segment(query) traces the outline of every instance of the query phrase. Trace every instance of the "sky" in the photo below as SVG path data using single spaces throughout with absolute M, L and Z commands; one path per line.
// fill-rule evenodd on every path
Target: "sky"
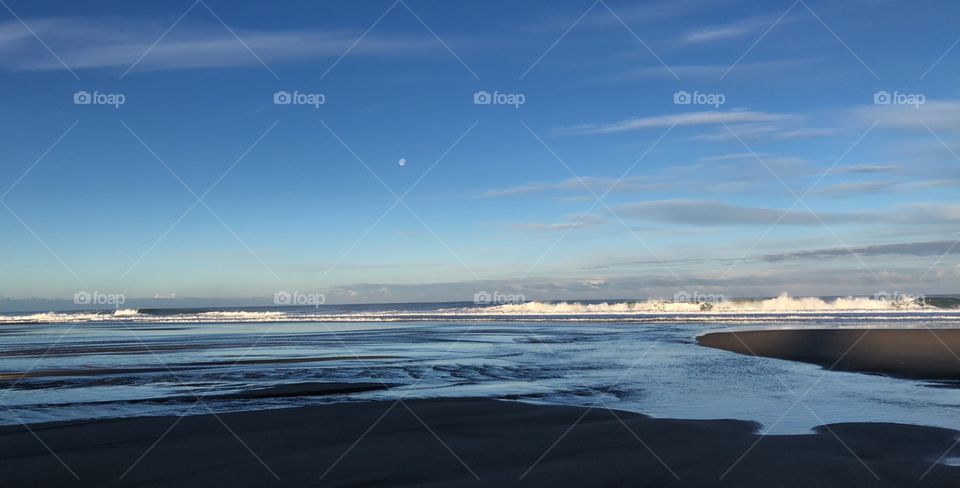
M 478 291 L 522 294 L 528 299 L 647 298 L 699 292 L 743 296 L 802 295 L 943 294 L 960 292 L 960 92 L 960 5 L 947 0 L 619 1 L 446 2 L 435 0 L 264 3 L 213 0 L 156 2 L 87 2 L 2 0 L 0 15 L 0 308 L 14 309 L 37 298 L 67 300 L 80 291 L 181 303 L 194 298 L 239 303 L 283 291 L 322 293 L 328 303 L 471 300 Z

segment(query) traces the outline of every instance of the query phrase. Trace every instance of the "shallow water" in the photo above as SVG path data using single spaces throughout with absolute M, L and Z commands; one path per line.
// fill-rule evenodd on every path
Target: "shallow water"
M 827 371 L 817 366 L 774 359 L 749 357 L 696 345 L 695 336 L 709 330 L 745 327 L 740 321 L 708 321 L 586 322 L 543 317 L 536 321 L 478 320 L 355 322 L 149 323 L 118 320 L 68 323 L 3 325 L 0 335 L 0 374 L 0 420 L 4 424 L 118 416 L 180 414 L 376 399 L 479 396 L 547 403 L 607 407 L 663 417 L 708 419 L 727 418 L 758 421 L 767 433 L 802 433 L 819 424 L 856 421 L 895 422 L 947 427 L 960 430 L 960 396 L 957 389 L 932 387 L 924 382 L 855 373 Z M 196 394 L 201 397 L 278 384 L 310 381 L 337 382 L 378 382 L 406 385 L 390 390 L 342 396 L 248 400 L 183 399 Z M 765 327 L 818 326 L 955 326 L 958 318 L 870 317 L 830 317 L 769 320 Z M 313 362 L 281 362 L 309 358 L 326 360 Z

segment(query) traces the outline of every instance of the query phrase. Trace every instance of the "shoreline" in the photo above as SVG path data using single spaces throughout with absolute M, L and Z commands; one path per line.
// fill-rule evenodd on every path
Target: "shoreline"
M 686 420 L 653 418 L 640 414 L 596 408 L 536 405 L 488 399 L 467 398 L 344 403 L 294 408 L 174 417 L 143 417 L 51 423 L 0 427 L 0 486 L 222 486 L 300 486 L 307 483 L 326 486 L 369 485 L 500 486 L 586 486 L 636 484 L 660 486 L 955 486 L 960 477 L 960 468 L 935 462 L 960 455 L 956 442 L 960 433 L 946 429 L 899 424 L 851 423 L 822 426 L 810 434 L 757 436 L 757 423 L 732 420 Z

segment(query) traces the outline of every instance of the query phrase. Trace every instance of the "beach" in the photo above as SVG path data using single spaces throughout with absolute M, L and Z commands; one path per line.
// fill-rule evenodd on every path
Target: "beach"
M 31 425 L 32 434 L 21 426 L 0 427 L 0 486 L 365 486 L 737 486 L 741 487 L 880 486 L 956 486 L 960 467 L 935 463 L 957 440 L 957 431 L 908 425 L 860 423 L 835 424 L 805 435 L 758 437 L 755 423 L 729 420 L 671 420 L 600 408 L 546 406 L 485 399 L 439 399 L 365 402 L 182 417 L 146 417 Z
M 337 322 L 313 310 L 276 319 L 278 313 L 242 312 L 225 323 L 197 321 L 194 313 L 93 318 L 74 329 L 62 323 L 8 325 L 0 343 L 4 367 L 0 374 L 0 486 L 552 486 L 955 486 L 960 477 L 960 418 L 956 414 L 955 360 L 951 352 L 960 339 L 960 313 L 954 311 L 817 313 L 794 316 L 751 312 L 707 315 L 602 311 L 518 316 L 512 309 L 504 317 L 441 305 L 412 311 L 356 307 L 334 312 Z M 932 332 L 924 326 L 934 319 L 941 325 Z

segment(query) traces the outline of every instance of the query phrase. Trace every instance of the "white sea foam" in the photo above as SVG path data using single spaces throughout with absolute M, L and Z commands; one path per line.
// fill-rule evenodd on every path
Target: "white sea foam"
M 854 322 L 871 320 L 887 322 L 901 320 L 921 320 L 927 322 L 960 322 L 960 310 L 926 306 L 920 301 L 854 297 L 827 299 L 811 297 L 793 297 L 783 294 L 775 298 L 750 300 L 724 300 L 717 296 L 710 296 L 710 300 L 675 301 L 651 300 L 597 303 L 565 302 L 531 302 L 490 306 L 474 306 L 425 309 L 421 307 L 384 310 L 345 309 L 341 308 L 278 311 L 211 310 L 199 312 L 170 310 L 160 314 L 131 309 L 119 309 L 114 311 L 61 313 L 55 312 L 0 316 L 0 323 L 83 323 L 90 322 L 169 323 L 248 323 L 271 322 L 389 322 L 412 321 L 490 321 L 648 322 L 652 323 L 685 322 L 750 323 L 841 319 Z
M 98 314 L 92 313 L 69 313 L 48 312 L 44 313 L 39 313 L 23 315 L 19 315 L 0 317 L 0 322 L 17 323 L 55 323 L 79 321 L 89 321 L 98 319 Z
M 652 300 L 634 302 L 602 303 L 597 304 L 573 302 L 530 302 L 519 304 L 507 304 L 481 309 L 485 313 L 520 315 L 530 314 L 537 315 L 581 315 L 594 314 L 605 315 L 651 313 L 734 313 L 741 314 L 750 313 L 817 312 L 895 312 L 928 310 L 918 301 L 890 300 L 885 299 L 854 297 L 838 298 L 830 300 L 813 297 L 791 297 L 785 293 L 775 298 L 759 300 L 728 300 L 716 299 L 705 301 L 678 301 Z
M 276 320 L 284 317 L 288 315 L 287 313 L 278 311 L 255 311 L 251 312 L 245 311 L 211 311 L 209 312 L 203 312 L 195 315 L 201 318 L 220 320 L 254 321 L 265 320 Z

